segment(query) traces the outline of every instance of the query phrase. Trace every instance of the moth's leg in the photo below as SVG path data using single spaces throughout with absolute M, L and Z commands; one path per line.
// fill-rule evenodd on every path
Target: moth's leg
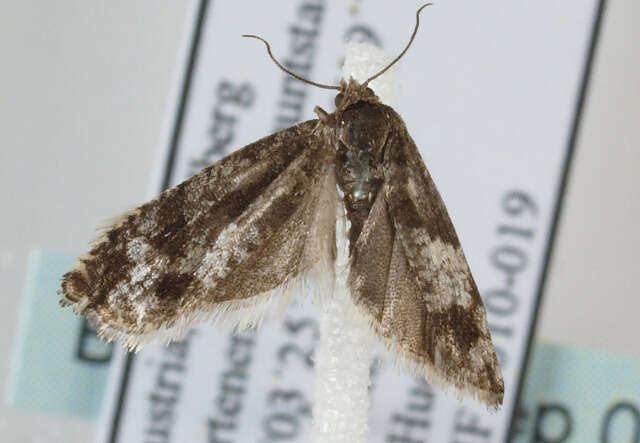
M 318 106 L 317 105 L 314 109 L 314 111 L 322 122 L 326 122 L 328 118 L 329 114 L 325 110 Z

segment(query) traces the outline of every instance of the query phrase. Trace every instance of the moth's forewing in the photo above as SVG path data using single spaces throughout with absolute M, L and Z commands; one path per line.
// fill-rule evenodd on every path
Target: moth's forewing
M 376 319 L 382 325 L 381 319 L 385 313 L 385 309 L 393 309 L 385 304 L 389 300 L 387 295 L 390 283 L 388 279 L 392 265 L 391 261 L 395 237 L 395 231 L 393 227 L 385 197 L 383 192 L 379 191 L 359 236 L 352 253 L 349 280 L 350 289 L 356 303 L 366 307 L 366 311 Z M 392 327 L 390 321 L 385 323 L 387 327 Z M 387 331 L 382 334 L 387 337 L 391 331 Z
M 335 182 L 327 183 L 329 162 L 316 131 L 318 120 L 311 120 L 266 137 L 232 154 L 149 202 L 117 218 L 96 241 L 91 251 L 82 257 L 77 265 L 63 277 L 61 304 L 74 304 L 77 311 L 94 321 L 101 336 L 108 338 L 123 337 L 125 345 L 133 347 L 152 339 L 170 339 L 182 332 L 191 322 L 225 314 L 221 320 L 243 323 L 259 322 L 267 305 L 284 301 L 283 289 L 294 284 L 294 280 L 321 263 L 326 267 L 335 242 L 332 235 L 335 223 L 317 214 L 318 206 L 330 204 L 335 193 Z M 334 192 L 328 196 L 327 188 Z
M 374 328 L 383 338 L 398 360 L 425 374 L 430 381 L 454 386 L 460 393 L 470 393 L 492 407 L 501 404 L 504 390 L 502 377 L 487 324 L 485 309 L 445 206 L 401 118 L 390 108 L 386 107 L 393 123 L 386 147 L 382 166 L 384 173 L 383 188 L 377 197 L 355 247 L 350 285 L 355 300 L 370 317 Z

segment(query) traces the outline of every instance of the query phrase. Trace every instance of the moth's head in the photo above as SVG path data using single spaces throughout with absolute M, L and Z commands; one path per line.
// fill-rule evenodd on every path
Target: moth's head
M 359 102 L 380 103 L 379 99 L 370 87 L 368 87 L 367 83 L 361 84 L 351 77 L 348 82 L 343 79 L 340 83 L 340 92 L 335 97 L 334 102 L 336 109 L 336 113 L 339 113 L 345 110 L 350 106 Z

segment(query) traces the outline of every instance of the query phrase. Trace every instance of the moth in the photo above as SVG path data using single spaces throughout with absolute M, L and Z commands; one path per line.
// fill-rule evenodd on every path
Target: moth
M 296 292 L 319 293 L 332 285 L 336 252 L 336 210 L 342 210 L 348 221 L 349 268 L 348 285 L 353 303 L 368 320 L 373 332 L 399 361 L 425 375 L 430 382 L 451 386 L 495 408 L 502 403 L 504 385 L 487 323 L 485 309 L 445 205 L 401 117 L 391 107 L 384 105 L 367 85 L 403 57 L 416 34 L 423 5 L 416 14 L 416 25 L 408 45 L 388 66 L 361 84 L 352 78 L 335 87 L 311 82 L 287 70 L 272 56 L 269 44 L 261 38 L 272 60 L 287 73 L 317 86 L 338 91 L 333 114 L 316 107 L 317 117 L 268 136 L 229 155 L 151 201 L 114 219 L 79 262 L 62 277 L 61 305 L 74 305 L 75 311 L 93 321 L 101 338 L 121 338 L 126 347 L 135 348 L 153 339 L 167 341 L 180 335 L 192 324 L 203 321 L 225 322 L 239 327 L 256 325 L 272 310 L 284 307 Z

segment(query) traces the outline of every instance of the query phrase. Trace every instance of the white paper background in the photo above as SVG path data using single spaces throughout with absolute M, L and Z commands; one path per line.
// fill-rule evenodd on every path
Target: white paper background
M 108 3 L 72 0 L 46 2 L 27 0 L 0 4 L 0 45 L 3 56 L 0 109 L 1 122 L 0 199 L 3 203 L 0 257 L 0 278 L 3 287 L 0 350 L 8 356 L 17 337 L 15 327 L 24 280 L 29 248 L 39 246 L 83 253 L 102 220 L 143 202 L 148 195 L 149 165 L 155 151 L 171 81 L 188 4 L 166 0 L 112 0 Z M 640 215 L 639 181 L 636 171 L 640 158 L 638 126 L 640 59 L 638 26 L 640 2 L 624 1 L 608 2 L 576 151 L 572 167 L 538 329 L 542 339 L 638 355 L 636 315 L 639 301 L 634 295 L 639 239 L 636 221 Z M 0 409 L 0 436 L 9 441 L 52 441 L 87 442 L 93 434 L 94 425 L 62 416 L 48 416 L 3 405 Z M 0 364 L 0 376 L 7 374 L 9 359 Z
M 507 430 L 547 239 L 595 13 L 596 2 L 554 2 L 544 7 L 503 2 L 467 4 L 453 1 L 425 9 L 417 41 L 400 64 L 399 75 L 401 87 L 397 111 L 403 116 L 448 206 L 481 291 L 505 288 L 506 277 L 489 260 L 499 246 L 518 247 L 527 257 L 526 267 L 514 276 L 512 290 L 518 302 L 513 316 L 488 318 L 491 324 L 513 330 L 509 338 L 494 333 L 494 340 L 504 354 L 503 367 L 506 389 L 504 410 L 492 415 L 468 400 L 461 403 L 437 391 L 432 407 L 422 413 L 407 411 L 415 381 L 386 365 L 377 372 L 371 415 L 372 441 L 392 441 L 404 428 L 393 418 L 399 414 L 427 420 L 427 425 L 410 430 L 416 440 L 470 438 L 472 431 L 465 433 L 463 424 L 491 430 L 477 432 L 474 441 L 502 441 Z M 234 147 L 240 147 L 274 130 L 273 108 L 280 98 L 283 74 L 270 64 L 260 43 L 239 39 L 239 33 L 252 32 L 268 37 L 276 54 L 287 55 L 290 42 L 287 27 L 296 23 L 296 7 L 306 2 L 252 2 L 250 7 L 220 0 L 209 5 L 187 104 L 172 185 L 189 176 L 189 162 L 207 148 L 218 83 L 226 79 L 237 85 L 249 82 L 255 91 L 255 102 L 250 109 L 235 108 Z M 193 336 L 171 434 L 174 441 L 207 441 L 207 419 L 216 416 L 215 398 L 220 395 L 220 373 L 230 364 L 223 357 L 230 344 L 229 334 L 214 330 L 201 331 Z M 238 429 L 219 434 L 236 441 L 264 441 L 266 423 L 272 411 L 266 400 L 273 386 L 301 391 L 311 400 L 312 372 L 292 365 L 277 374 L 275 357 L 285 340 L 293 340 L 279 322 L 265 327 L 256 339 L 242 410 L 236 417 Z M 372 26 L 387 52 L 398 52 L 406 42 L 413 23 L 415 5 L 368 2 L 357 16 L 350 16 L 343 2 L 312 3 L 324 5 L 312 75 L 314 80 L 333 83 L 342 54 L 341 39 L 347 26 L 364 23 Z M 150 347 L 134 358 L 117 441 L 138 441 L 149 428 L 149 393 L 157 381 L 164 348 Z M 506 194 L 514 191 L 523 192 L 535 201 L 536 214 L 512 218 L 500 207 Z M 323 90 L 307 88 L 305 118 L 313 118 L 312 107 L 318 104 L 328 109 L 332 97 Z M 532 230 L 532 239 L 518 242 L 495 232 L 501 223 Z M 305 441 L 303 430 L 309 420 L 297 415 L 300 429 L 293 441 Z M 309 307 L 290 312 L 290 322 L 306 318 Z M 309 337 L 296 344 L 309 346 Z

